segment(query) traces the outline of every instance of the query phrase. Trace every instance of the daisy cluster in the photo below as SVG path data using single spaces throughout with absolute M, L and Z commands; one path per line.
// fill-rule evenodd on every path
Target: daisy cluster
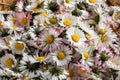
M 9 7 L 9 11 L 0 11 L 0 80 L 120 80 L 120 28 L 119 30 L 120 24 L 120 6 L 113 6 L 109 5 L 107 0 L 19 0 L 12 4 L 9 4 L 0 2 L 0 5 L 5 5 Z

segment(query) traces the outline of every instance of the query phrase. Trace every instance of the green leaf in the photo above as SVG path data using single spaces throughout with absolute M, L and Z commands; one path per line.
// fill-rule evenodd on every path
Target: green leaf
M 93 19 L 98 25 L 100 18 L 100 16 L 98 15 L 94 17 Z

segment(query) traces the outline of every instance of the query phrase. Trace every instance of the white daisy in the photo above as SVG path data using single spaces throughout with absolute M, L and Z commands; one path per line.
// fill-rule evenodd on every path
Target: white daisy
M 120 23 L 120 9 L 119 11 L 118 9 L 114 11 L 113 16 L 112 16 L 114 21 L 118 23 Z
M 74 8 L 75 2 L 77 0 L 64 0 L 64 4 L 65 6 L 70 8 Z
M 83 42 L 84 44 L 84 42 L 86 39 L 84 34 L 80 29 L 73 27 L 72 27 L 68 29 L 66 33 L 67 33 L 67 36 L 65 36 L 69 39 L 67 40 L 71 42 L 71 44 L 76 45 L 74 46 L 81 45 Z
M 70 27 L 77 24 L 75 23 L 77 22 L 75 17 L 70 14 L 66 13 L 67 14 L 61 15 L 62 17 L 62 21 L 61 25 L 65 26 Z
M 105 1 L 103 0 L 85 0 L 87 4 L 88 3 L 90 5 L 94 5 L 92 6 L 99 4 L 99 5 L 103 3 Z
M 50 61 L 51 62 L 55 63 L 59 66 L 63 66 L 70 62 L 71 61 L 71 57 L 70 54 L 72 54 L 71 50 L 66 46 L 62 46 L 64 45 L 60 46 L 57 50 L 52 53 L 51 52 L 48 58 Z
M 87 38 L 88 39 L 90 40 L 95 39 L 98 37 L 97 33 L 92 29 L 94 28 L 89 28 L 87 25 L 84 30 L 86 32 L 85 35 Z
M 61 44 L 61 41 L 60 40 L 62 39 L 58 38 L 58 37 L 60 33 L 54 28 L 50 28 L 48 29 L 50 30 L 46 29 L 41 33 L 40 34 L 38 38 L 38 42 L 42 45 L 40 45 L 42 49 L 47 50 L 49 49 L 51 52 L 51 50 L 56 48 L 57 46 Z
M 87 65 L 91 65 L 89 66 L 93 65 L 92 60 L 90 56 L 91 56 L 91 53 L 92 47 L 85 44 L 81 45 L 83 46 L 78 46 L 78 48 L 76 48 L 76 51 L 80 53 L 81 55 L 82 53 L 82 59 L 81 60 L 82 64 Z
M 16 26 L 13 22 L 14 21 L 8 21 L 6 22 L 7 26 L 5 26 L 9 29 L 8 33 L 12 34 L 13 31 L 16 35 L 16 31 L 20 31 L 23 30 L 23 29 Z
M 5 54 L 0 60 L 1 66 L 5 67 L 10 68 L 15 66 L 17 61 L 16 60 L 14 56 L 15 55 L 9 54 Z
M 36 27 L 41 30 L 43 30 L 45 27 L 43 23 L 45 22 L 45 18 L 43 16 L 37 15 L 39 16 L 35 16 L 34 20 L 33 18 L 33 23 L 35 26 Z
M 106 61 L 106 65 L 110 68 L 117 70 L 120 70 L 120 62 L 119 58 L 120 58 L 119 56 L 115 56 L 112 58 L 108 59 L 108 61 Z
M 30 0 L 29 2 L 30 4 L 26 6 L 25 10 L 26 9 L 28 11 L 32 11 L 36 13 L 40 12 L 41 9 L 38 7 L 37 6 L 41 4 L 44 0 Z
M 66 79 L 68 74 L 66 70 L 62 68 L 58 67 L 53 67 L 51 68 L 45 72 L 44 73 L 44 80 L 48 80 L 46 79 L 53 80 L 62 80 Z
M 28 78 L 33 78 L 33 77 L 41 75 L 42 73 L 40 69 L 40 64 L 38 63 L 36 63 L 36 61 L 32 56 L 28 55 L 27 54 L 26 52 L 24 55 L 23 53 L 23 57 L 21 61 L 20 60 L 20 64 L 19 68 L 21 72 L 21 73 L 24 77 L 25 74 Z
M 99 45 L 107 46 L 112 45 L 112 43 L 116 41 L 117 37 L 116 34 L 110 31 L 108 31 L 103 35 L 102 35 L 98 44 Z
M 57 16 L 53 14 L 49 14 L 48 16 L 48 20 L 51 25 L 56 25 L 57 27 L 57 25 L 59 21 L 58 22 L 58 17 Z
M 24 52 L 26 45 L 24 42 L 20 41 L 14 41 L 14 39 L 11 43 L 11 48 L 13 53 L 20 54 Z

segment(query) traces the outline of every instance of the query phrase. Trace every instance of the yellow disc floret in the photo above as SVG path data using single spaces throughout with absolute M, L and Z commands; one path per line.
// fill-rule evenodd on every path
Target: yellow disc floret
M 85 50 L 83 54 L 85 60 L 87 60 L 89 56 L 89 55 L 88 51 Z
M 71 26 L 72 24 L 72 20 L 70 19 L 65 19 L 63 22 L 63 24 L 67 26 Z
M 27 19 L 28 18 L 24 17 L 21 19 L 21 23 L 25 25 L 27 24 Z
M 5 63 L 6 67 L 11 68 L 14 63 L 13 59 L 9 58 L 5 60 Z
M 106 34 L 105 36 L 102 37 L 101 40 L 103 42 L 107 41 L 108 38 Z
M 38 0 L 36 2 L 37 5 L 41 4 L 41 2 L 42 1 Z
M 67 71 L 68 73 L 68 77 L 72 77 L 73 75 L 73 70 L 72 69 L 68 69 Z
M 87 33 L 86 35 L 88 39 L 92 38 L 92 35 Z
M 85 73 L 87 71 L 83 68 L 80 68 L 79 71 L 81 73 Z
M 52 35 L 48 35 L 45 40 L 48 44 L 51 44 L 54 40 L 54 36 Z
M 103 35 L 104 33 L 105 35 L 106 30 L 102 28 L 102 29 L 99 30 L 99 33 Z
M 15 47 L 18 51 L 22 51 L 23 50 L 25 46 L 23 42 L 17 42 L 15 43 Z
M 59 51 L 57 55 L 58 59 L 63 60 L 65 58 L 66 54 L 62 51 L 60 51 L 60 53 Z
M 36 60 L 37 61 L 42 61 L 46 58 L 43 56 L 39 56 L 41 57 L 37 57 Z
M 15 26 L 12 26 L 13 30 L 16 30 L 17 26 L 13 25 Z
M 49 22 L 52 24 L 56 24 L 58 22 L 57 18 L 53 17 L 49 19 Z
M 77 42 L 81 39 L 80 38 L 79 34 L 74 33 L 71 37 L 73 38 L 71 39 L 75 42 Z
M 1 21 L 0 24 L 0 29 L 3 28 L 3 25 Z
M 46 17 L 47 17 L 47 13 L 45 11 L 40 14 L 40 15 Z
M 71 0 L 64 0 L 67 2 L 65 3 L 70 3 Z
M 95 0 L 89 0 L 90 3 L 95 3 L 97 1 Z

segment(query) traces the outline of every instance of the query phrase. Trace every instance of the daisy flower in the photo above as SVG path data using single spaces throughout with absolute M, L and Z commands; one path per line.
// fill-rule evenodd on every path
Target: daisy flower
M 110 68 L 117 70 L 120 70 L 120 62 L 119 58 L 120 58 L 119 56 L 115 56 L 109 59 L 108 60 L 107 62 L 106 60 L 106 65 Z
M 74 46 L 81 45 L 83 42 L 84 44 L 84 42 L 86 39 L 84 33 L 79 29 L 75 27 L 72 27 L 68 29 L 66 33 L 67 35 L 65 36 L 69 39 L 67 40 L 71 42 L 71 44 L 76 45 Z
M 26 44 L 24 42 L 20 41 L 14 41 L 14 39 L 11 43 L 11 48 L 13 53 L 20 54 L 24 52 L 25 50 Z
M 114 11 L 114 12 L 112 17 L 115 22 L 120 23 L 120 10 L 116 11 L 118 10 Z
M 40 12 L 40 8 L 36 6 L 38 6 L 41 5 L 44 0 L 30 0 L 29 2 L 30 4 L 26 6 L 25 10 L 26 9 L 28 11 L 33 11 L 33 13 L 37 13 Z
M 48 20 L 51 25 L 56 25 L 57 27 L 57 25 L 59 21 L 58 22 L 58 17 L 56 15 L 52 14 L 50 15 L 48 15 Z
M 77 63 L 75 63 L 71 65 L 72 67 L 71 66 L 72 71 L 72 75 L 73 75 L 70 80 L 81 80 L 82 79 L 83 80 L 91 78 L 91 75 L 90 68 L 83 65 L 84 64 Z M 69 79 L 68 78 L 68 80 L 69 80 Z
M 15 36 L 17 34 L 16 31 L 20 31 L 24 29 L 22 28 L 17 27 L 17 25 L 15 25 L 12 21 L 8 21 L 6 22 L 7 26 L 5 26 L 9 29 L 8 33 L 12 34 L 14 31 Z
M 101 46 L 99 46 L 97 50 L 99 51 L 96 53 L 99 53 L 95 55 L 94 60 L 95 64 L 100 67 L 105 68 L 107 68 L 103 66 L 105 66 L 104 62 L 108 60 L 108 59 L 113 57 L 114 55 L 112 51 L 111 51 L 109 47 Z
M 78 48 L 76 48 L 76 51 L 80 53 L 81 55 L 82 53 L 82 59 L 81 60 L 82 64 L 86 65 L 90 65 L 90 66 L 94 64 L 92 63 L 93 61 L 91 57 L 90 58 L 91 54 L 91 49 L 92 47 L 85 44 L 81 45 L 83 46 L 78 46 Z
M 71 56 L 69 55 L 73 53 L 71 51 L 67 46 L 63 46 L 63 45 L 59 47 L 58 48 L 58 49 L 52 53 L 49 53 L 49 55 L 48 60 L 49 58 L 51 62 L 55 63 L 59 66 L 61 66 L 65 65 L 71 61 Z
M 67 14 L 62 15 L 62 21 L 61 25 L 65 26 L 70 27 L 74 25 L 76 25 L 76 18 L 70 14 L 66 13 Z
M 117 37 L 116 34 L 112 33 L 114 32 L 108 31 L 103 35 L 101 36 L 100 41 L 98 44 L 99 45 L 107 46 L 112 45 L 112 43 L 116 41 L 117 38 L 115 37 Z
M 104 0 L 85 0 L 87 4 L 88 2 L 89 5 L 93 5 L 94 6 L 98 4 L 102 4 Z
M 41 33 L 40 34 L 37 41 L 39 41 L 40 45 L 41 48 L 45 50 L 50 50 L 51 52 L 51 50 L 56 48 L 57 46 L 61 44 L 61 41 L 60 40 L 62 39 L 58 38 L 58 37 L 60 33 L 59 34 L 59 30 L 58 32 L 55 28 L 50 28 L 48 29 L 50 30 L 46 29 Z
M 16 12 L 15 14 L 15 18 L 12 19 L 15 20 L 16 18 L 16 24 L 19 28 L 20 27 L 28 26 L 31 18 L 31 14 L 28 13 L 28 14 L 24 12 Z
M 29 77 L 27 78 L 31 78 L 41 75 L 42 73 L 40 69 L 40 64 L 38 63 L 36 63 L 36 60 L 31 56 L 29 54 L 28 56 L 26 52 L 24 55 L 23 53 L 23 57 L 21 61 L 20 62 L 19 70 L 20 70 L 22 75 L 24 76 L 25 75 Z
M 14 56 L 15 55 L 9 54 L 5 54 L 0 60 L 1 66 L 8 68 L 11 68 L 15 66 L 17 61 L 16 60 Z
M 45 72 L 44 73 L 44 80 L 50 79 L 51 80 L 62 80 L 66 79 L 68 73 L 67 72 L 65 69 L 58 67 L 53 67 L 51 68 Z
M 64 0 L 64 5 L 67 7 L 72 8 L 76 6 L 74 6 L 76 1 L 77 0 Z
M 94 28 L 89 28 L 87 25 L 84 30 L 86 32 L 85 35 L 86 36 L 88 40 L 94 40 L 98 37 L 97 33 L 92 29 Z
M 46 21 L 44 17 L 39 15 L 35 16 L 35 18 L 33 20 L 33 24 L 36 25 L 34 26 L 40 29 L 41 30 L 43 30 L 45 27 L 43 23 Z

